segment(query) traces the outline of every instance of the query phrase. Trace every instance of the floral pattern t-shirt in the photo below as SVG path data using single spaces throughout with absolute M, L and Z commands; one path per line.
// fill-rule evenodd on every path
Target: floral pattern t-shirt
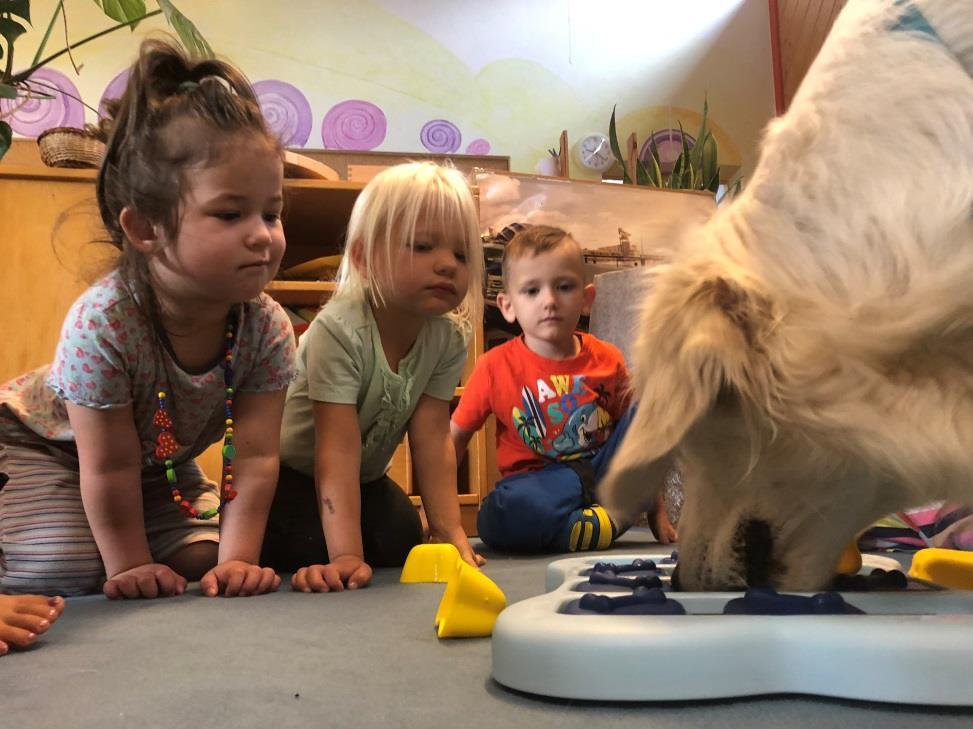
M 53 364 L 34 370 L 0 387 L 0 440 L 15 443 L 24 427 L 47 440 L 71 444 L 74 439 L 64 401 L 101 410 L 132 405 L 144 469 L 159 465 L 153 454 L 158 428 L 151 422 L 158 406 L 157 392 L 165 390 L 175 438 L 181 447 L 172 459 L 178 464 L 195 457 L 222 437 L 225 425 L 223 357 L 199 371 L 186 370 L 176 361 L 165 335 L 153 332 L 116 270 L 99 281 L 78 298 L 66 316 Z M 280 305 L 264 294 L 236 307 L 237 326 L 232 353 L 233 385 L 238 392 L 260 392 L 286 389 L 295 374 L 295 344 L 291 325 Z

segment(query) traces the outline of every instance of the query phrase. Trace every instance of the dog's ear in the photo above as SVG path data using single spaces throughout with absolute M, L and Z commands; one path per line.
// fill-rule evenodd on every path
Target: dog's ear
M 634 394 L 639 403 L 640 417 L 651 432 L 654 446 L 646 456 L 654 458 L 672 450 L 690 427 L 708 411 L 723 388 L 733 389 L 745 402 L 766 405 L 772 385 L 766 348 L 775 322 L 769 301 L 761 295 L 724 276 L 710 276 L 693 279 L 676 274 L 649 299 L 641 321 L 641 334 L 636 351 Z
M 609 512 L 631 516 L 649 503 L 662 485 L 672 461 L 672 453 L 689 429 L 709 411 L 723 387 L 737 391 L 743 400 L 765 402 L 771 385 L 765 347 L 773 322 L 767 300 L 721 275 L 691 279 L 673 270 L 672 275 L 660 277 L 659 288 L 650 295 L 641 321 L 641 333 L 636 349 L 634 393 L 638 410 L 602 484 L 599 497 Z
M 748 410 L 754 406 L 763 411 L 772 410 L 770 402 L 774 386 L 771 365 L 768 355 L 776 320 L 771 301 L 761 293 L 724 277 L 717 276 L 702 281 L 693 293 L 687 312 L 687 335 L 680 352 L 687 368 L 698 367 L 702 388 L 707 391 L 711 404 L 722 388 L 729 387 L 737 393 Z

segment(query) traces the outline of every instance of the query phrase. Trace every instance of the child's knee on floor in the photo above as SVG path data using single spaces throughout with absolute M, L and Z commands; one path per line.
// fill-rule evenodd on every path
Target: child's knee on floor
M 603 507 L 587 502 L 578 468 L 559 463 L 549 465 L 542 469 L 516 474 L 500 480 L 481 505 L 477 520 L 478 534 L 483 542 L 496 549 L 529 552 L 569 552 L 607 549 L 624 529 L 624 525 L 617 524 Z

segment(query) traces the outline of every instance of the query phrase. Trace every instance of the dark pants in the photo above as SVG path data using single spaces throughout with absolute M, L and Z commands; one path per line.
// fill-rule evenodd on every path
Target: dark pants
M 578 521 L 589 520 L 597 530 L 599 522 L 584 510 L 598 503 L 597 486 L 607 469 L 615 452 L 630 424 L 635 410 L 634 405 L 624 415 L 607 441 L 591 459 L 573 462 L 553 463 L 539 470 L 515 474 L 499 480 L 494 489 L 482 502 L 477 519 L 478 536 L 483 542 L 496 549 L 521 552 L 539 552 L 568 551 L 572 526 Z
M 325 536 L 323 532 L 314 478 L 282 465 L 277 488 L 268 521 L 260 562 L 282 572 L 293 572 L 302 566 L 327 563 L 329 559 Z M 423 541 L 421 522 L 416 508 L 398 485 L 387 476 L 361 485 L 361 525 L 365 562 L 372 567 L 401 567 L 412 547 Z

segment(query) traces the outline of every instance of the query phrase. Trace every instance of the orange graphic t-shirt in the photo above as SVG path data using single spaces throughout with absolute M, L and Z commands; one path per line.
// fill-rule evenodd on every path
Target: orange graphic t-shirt
M 586 333 L 578 332 L 582 346 L 577 356 L 564 360 L 547 359 L 530 351 L 521 336 L 492 349 L 479 358 L 459 404 L 452 416 L 453 424 L 467 432 L 476 432 L 491 413 L 497 417 L 497 465 L 503 477 L 520 472 L 541 468 L 551 463 L 593 456 L 604 443 L 629 405 L 628 374 L 621 352 L 614 346 Z

